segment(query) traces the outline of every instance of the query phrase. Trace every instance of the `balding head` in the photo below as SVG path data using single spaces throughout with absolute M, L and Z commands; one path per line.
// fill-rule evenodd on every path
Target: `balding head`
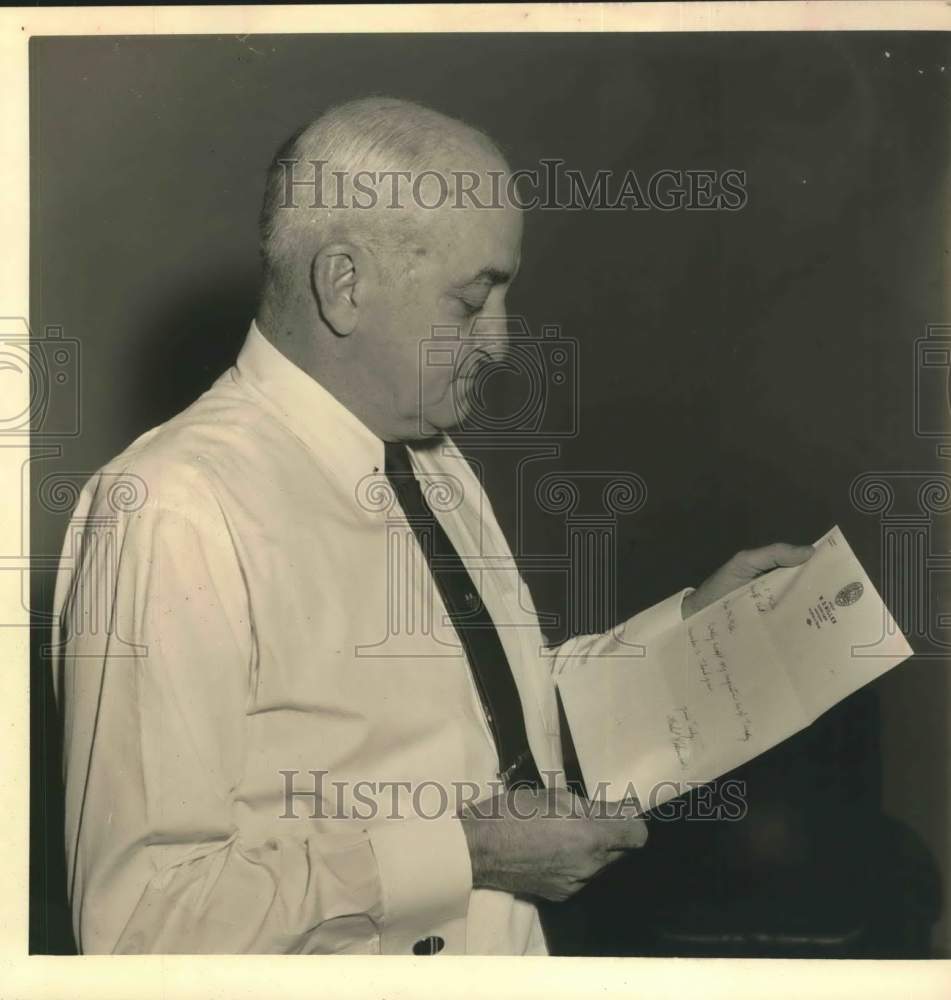
M 522 228 L 521 213 L 508 198 L 508 167 L 496 145 L 483 133 L 435 111 L 401 100 L 370 98 L 338 106 L 293 136 L 277 155 L 269 173 L 262 219 L 262 250 L 267 272 L 257 319 L 262 331 L 286 356 L 320 382 L 371 429 L 386 440 L 432 436 L 454 426 L 476 403 L 476 370 L 501 344 L 506 291 L 519 266 Z M 434 352 L 424 349 L 434 331 L 458 328 L 460 338 Z
M 497 180 L 509 170 L 502 152 L 487 135 L 468 124 L 412 102 L 386 97 L 369 97 L 336 106 L 293 135 L 276 154 L 269 169 L 261 218 L 261 250 L 268 280 L 288 291 L 296 280 L 307 280 L 310 259 L 327 243 L 339 240 L 353 241 L 385 253 L 404 255 L 434 222 L 432 215 L 445 208 L 465 209 L 465 190 L 477 186 L 484 195 L 492 185 L 489 174 L 496 174 L 495 189 L 503 187 Z

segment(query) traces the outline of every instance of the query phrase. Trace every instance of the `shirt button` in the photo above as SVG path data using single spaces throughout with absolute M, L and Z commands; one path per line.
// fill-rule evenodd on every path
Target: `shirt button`
M 431 936 L 420 940 L 415 943 L 412 950 L 414 955 L 434 955 L 441 951 L 445 945 L 444 939 L 438 936 Z

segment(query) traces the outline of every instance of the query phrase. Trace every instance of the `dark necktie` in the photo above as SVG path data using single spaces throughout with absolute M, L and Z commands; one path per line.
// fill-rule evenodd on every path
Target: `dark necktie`
M 385 471 L 430 568 L 434 581 L 463 647 L 494 737 L 500 763 L 500 776 L 509 789 L 517 784 L 543 787 L 528 741 L 520 699 L 510 666 L 492 619 L 480 598 L 479 593 L 455 548 L 426 501 L 412 468 L 406 447 L 398 443 L 385 443 Z

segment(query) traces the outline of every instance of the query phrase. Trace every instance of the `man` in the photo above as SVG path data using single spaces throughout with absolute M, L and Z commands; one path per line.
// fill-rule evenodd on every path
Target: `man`
M 334 108 L 292 139 L 272 166 L 261 223 L 266 278 L 258 314 L 235 366 L 185 412 L 141 437 L 86 485 L 68 533 L 56 593 L 60 666 L 56 692 L 65 709 L 68 868 L 76 937 L 82 952 L 545 953 L 534 899 L 566 899 L 620 854 L 645 843 L 640 819 L 578 815 L 564 786 L 553 672 L 579 668 L 619 637 L 583 637 L 545 654 L 536 615 L 477 477 L 445 436 L 475 405 L 477 370 L 504 350 L 504 298 L 519 266 L 522 220 L 511 199 L 494 209 L 440 194 L 462 174 L 485 184 L 511 174 L 492 140 L 463 124 L 408 102 L 373 98 Z M 620 641 L 638 644 L 767 568 L 801 562 L 812 549 L 779 545 L 739 555 L 695 591 L 688 589 L 623 624 Z M 420 342 L 445 325 L 463 328 L 451 364 L 421 366 Z M 410 178 L 409 198 L 355 201 L 357 177 Z M 323 171 L 308 192 L 289 169 L 303 164 Z M 115 502 L 119 485 L 138 494 Z

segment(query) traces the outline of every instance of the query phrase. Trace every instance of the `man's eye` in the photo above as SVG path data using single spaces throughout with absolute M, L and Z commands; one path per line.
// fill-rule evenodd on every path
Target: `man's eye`
M 470 316 L 474 316 L 480 312 L 481 312 L 484 307 L 485 302 L 474 303 L 462 298 L 458 300 L 465 315 Z

